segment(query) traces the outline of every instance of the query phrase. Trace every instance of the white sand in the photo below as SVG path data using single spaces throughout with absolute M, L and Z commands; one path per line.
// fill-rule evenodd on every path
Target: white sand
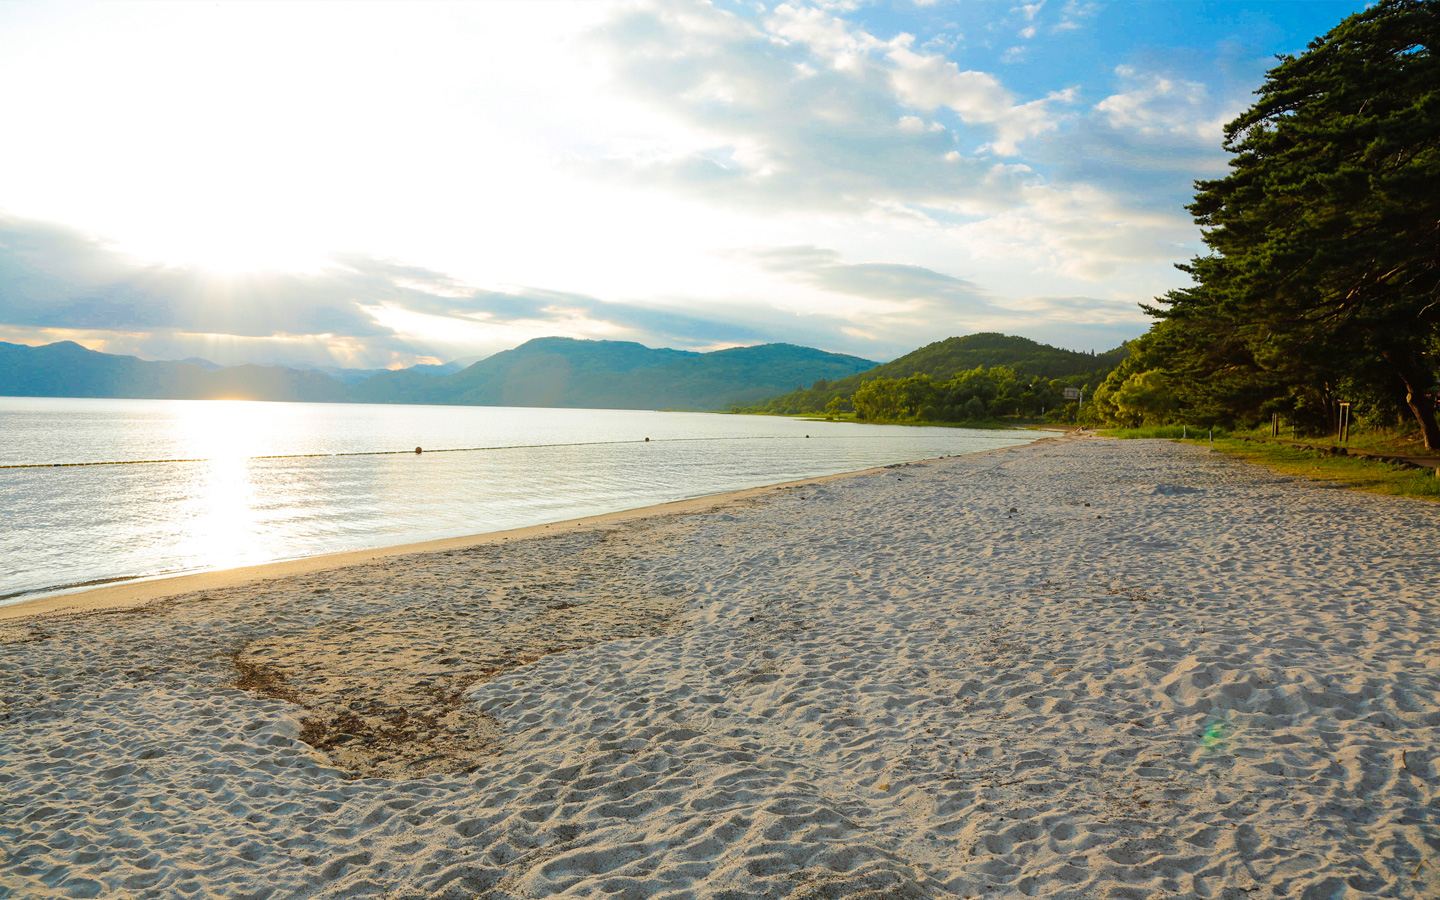
M 1440 506 L 1296 481 L 1178 444 L 1062 440 L 759 494 L 705 514 L 676 514 L 225 588 L 140 609 L 0 622 L 0 897 L 468 898 L 473 897 L 1294 897 L 1440 897 Z M 234 688 L 236 658 L 250 671 L 313 709 Z M 328 755 L 297 739 L 306 716 L 332 725 Z

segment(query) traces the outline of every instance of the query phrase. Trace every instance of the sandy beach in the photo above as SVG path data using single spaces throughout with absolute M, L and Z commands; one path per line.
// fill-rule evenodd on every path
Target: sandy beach
M 1440 898 L 1440 506 L 1289 478 L 1181 444 L 1066 438 L 452 545 L 169 583 L 10 609 L 0 624 L 0 898 L 725 898 Z

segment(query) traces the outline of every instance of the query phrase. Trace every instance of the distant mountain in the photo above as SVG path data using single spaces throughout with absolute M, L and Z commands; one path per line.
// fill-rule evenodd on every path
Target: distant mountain
M 204 358 L 190 357 L 180 361 L 181 362 L 198 366 L 207 370 L 213 371 L 224 367 Z
M 485 359 L 492 354 L 477 354 L 463 357 L 444 363 L 441 367 L 453 371 L 458 371 Z
M 303 371 L 307 371 L 319 373 L 347 385 L 356 384 L 383 372 L 387 369 L 356 369 L 333 366 L 327 366 L 296 364 L 290 364 L 285 367 Z
M 446 366 L 419 366 L 397 371 L 381 370 L 351 385 L 320 372 L 275 366 L 209 367 L 192 362 L 153 362 L 92 351 L 70 341 L 35 347 L 0 342 L 0 395 L 201 399 L 235 398 L 269 400 L 712 410 L 758 401 L 790 387 L 819 379 L 843 378 L 874 366 L 871 361 L 782 343 L 704 353 L 650 347 L 628 342 L 541 338 L 482 360 L 458 372 L 445 374 Z
M 316 372 L 327 376 L 347 385 L 357 384 L 376 375 L 392 371 L 388 369 L 362 369 L 294 363 L 287 363 L 283 367 L 301 371 Z M 436 365 L 428 364 L 418 364 L 406 370 L 421 375 L 446 375 L 460 370 L 465 367 L 457 362 Z
M 155 362 L 91 351 L 73 342 L 66 341 L 35 347 L 0 342 L 0 395 L 23 396 L 195 399 L 247 399 L 337 401 L 346 399 L 344 385 L 323 375 L 280 367 L 251 365 L 212 369 L 189 362 Z
M 521 406 L 713 410 L 756 401 L 788 387 L 821 378 L 844 377 L 874 366 L 869 360 L 785 344 L 772 344 L 702 353 L 644 346 L 633 342 L 591 341 L 555 337 L 535 339 L 514 349 L 495 354 L 453 375 L 437 378 L 420 377 L 409 370 L 382 373 L 352 388 L 354 398 L 376 402 L 395 402 Z
M 929 375 L 937 381 L 947 380 L 957 374 L 980 367 L 1006 366 L 1024 374 L 1049 379 L 1077 379 L 1082 382 L 1101 379 L 1124 359 L 1128 352 L 1123 346 L 1100 354 L 1091 354 L 1054 347 L 1022 337 L 993 333 L 976 333 L 937 341 L 896 359 L 842 379 L 814 385 L 772 398 L 760 408 L 770 412 L 794 413 L 823 411 L 830 399 L 837 396 L 848 398 L 864 383 L 877 378 L 897 379 L 919 374 Z
M 421 374 L 434 375 L 446 375 L 459 371 L 479 360 L 476 358 L 468 358 L 468 361 L 455 360 L 441 364 L 420 364 L 410 367 L 411 370 Z

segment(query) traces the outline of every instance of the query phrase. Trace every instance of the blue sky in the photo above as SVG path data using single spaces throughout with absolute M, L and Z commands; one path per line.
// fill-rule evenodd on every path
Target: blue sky
M 1174 267 L 1202 250 L 1185 209 L 1196 179 L 1224 175 L 1221 126 L 1245 107 L 1278 53 L 1298 53 L 1363 2 L 1035 2 L 553 2 L 521 4 L 0 3 L 0 82 L 24 88 L 0 93 L 0 115 L 12 139 L 0 143 L 0 340 L 37 344 L 62 339 L 138 356 L 376 367 L 485 355 L 542 335 L 619 339 L 697 350 L 781 340 L 884 360 L 953 334 L 999 330 L 1077 349 L 1108 349 L 1148 327 L 1136 304 L 1185 283 Z

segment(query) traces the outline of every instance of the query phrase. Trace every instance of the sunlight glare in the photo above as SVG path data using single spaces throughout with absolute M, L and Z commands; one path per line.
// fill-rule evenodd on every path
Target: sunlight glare
M 242 461 L 261 454 L 270 439 L 268 415 L 270 404 L 244 400 L 218 400 L 197 402 L 190 408 L 184 426 L 188 458 L 211 461 Z
M 236 456 L 217 458 L 201 464 L 195 473 L 193 517 L 188 521 L 186 553 L 204 569 L 225 569 L 242 565 L 264 551 L 258 532 L 257 498 L 249 460 Z
M 240 400 L 184 402 L 183 444 L 187 458 L 196 459 L 184 503 L 190 507 L 185 516 L 185 554 L 198 568 L 219 569 L 240 566 L 259 558 L 267 551 L 262 532 L 261 488 L 256 484 L 256 457 L 274 452 L 274 433 L 279 413 L 278 404 Z

